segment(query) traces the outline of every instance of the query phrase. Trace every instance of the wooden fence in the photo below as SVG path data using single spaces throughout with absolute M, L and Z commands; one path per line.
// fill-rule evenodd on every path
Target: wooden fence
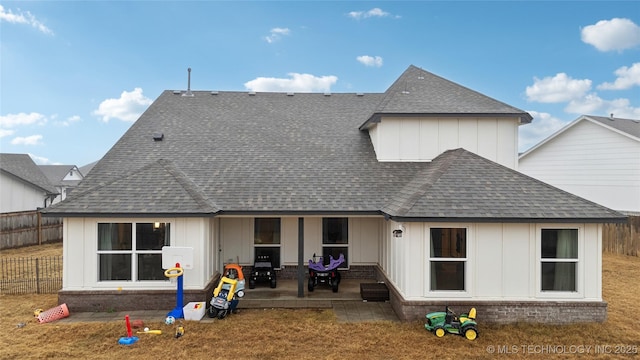
M 0 250 L 5 249 L 36 245 L 62 241 L 63 235 L 63 218 L 43 217 L 39 211 L 28 211 L 22 212 L 4 213 L 0 214 Z
M 605 224 L 603 228 L 603 252 L 633 256 L 640 256 L 640 216 L 629 216 L 627 223 L 611 224 Z
M 62 276 L 63 260 L 62 256 L 51 256 L 36 258 L 32 257 L 28 258 L 12 258 L 0 259 L 0 295 L 17 294 L 27 294 L 34 293 L 38 294 L 51 293 L 57 293 L 62 287 Z

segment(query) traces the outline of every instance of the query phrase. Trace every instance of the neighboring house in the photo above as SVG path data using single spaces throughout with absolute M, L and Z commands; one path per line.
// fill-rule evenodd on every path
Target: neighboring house
M 97 163 L 97 161 L 96 161 L 89 164 L 83 166 L 79 169 L 81 173 L 83 176 L 83 178 L 86 177 L 91 170 Z
M 580 117 L 522 154 L 519 160 L 519 171 L 571 193 L 624 213 L 640 215 L 640 120 L 585 115 Z
M 48 207 L 54 200 L 58 196 L 58 192 L 41 170 L 28 154 L 16 154 L 2 153 L 0 156 L 0 213 L 26 211 L 30 211 Z
M 604 321 L 607 306 L 602 297 L 601 270 L 602 223 L 626 221 L 626 216 L 516 172 L 518 127 L 533 120 L 529 114 L 411 65 L 384 93 L 272 93 L 205 91 L 164 91 L 91 171 L 67 200 L 46 210 L 45 214 L 64 217 L 64 275 L 59 300 L 78 310 L 170 308 L 175 298 L 175 286 L 163 276 L 161 248 L 165 245 L 194 248 L 193 268 L 184 272 L 185 301 L 201 301 L 210 298 L 215 279 L 228 259 L 238 259 L 248 271 L 256 255 L 269 254 L 282 278 L 296 278 L 297 272 L 313 254 L 345 255 L 344 277 L 384 280 L 390 289 L 390 301 L 400 319 L 422 319 L 425 313 L 448 305 L 475 305 L 484 319 L 518 321 Z
M 83 175 L 76 165 L 39 165 L 40 168 L 45 175 L 49 180 L 51 184 L 53 184 L 60 195 L 54 200 L 54 204 L 63 200 L 64 200 L 79 183 L 83 179 Z

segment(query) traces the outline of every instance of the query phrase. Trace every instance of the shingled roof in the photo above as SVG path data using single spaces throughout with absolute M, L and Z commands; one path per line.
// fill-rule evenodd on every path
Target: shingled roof
M 2 153 L 0 156 L 0 170 L 22 181 L 53 195 L 58 193 L 53 185 L 38 166 L 28 154 L 22 154 Z
M 640 139 L 640 120 L 632 119 L 616 118 L 612 116 L 610 117 L 605 117 L 589 115 L 586 115 L 583 117 L 594 120 L 604 125 L 615 129 L 632 136 L 637 139 Z
M 426 220 L 459 219 L 482 221 L 495 218 L 505 221 L 545 221 L 549 219 L 563 219 L 567 220 L 594 219 L 600 217 L 604 221 L 611 216 L 620 216 L 616 212 L 600 205 L 593 203 L 534 179 L 525 176 L 521 173 L 493 162 L 463 149 L 448 150 L 433 160 L 431 164 L 409 181 L 393 200 L 382 208 L 383 212 L 397 218 Z
M 399 77 L 385 93 L 384 97 L 377 106 L 374 113 L 360 128 L 365 129 L 372 122 L 378 121 L 380 116 L 387 115 L 413 115 L 462 116 L 520 117 L 520 124 L 531 123 L 532 117 L 528 113 L 436 75 L 412 65 Z
M 444 219 L 496 221 L 500 219 L 517 219 L 524 221 L 542 217 L 550 221 L 565 221 L 579 218 L 586 221 L 616 220 L 619 214 L 539 182 L 461 149 L 444 153 L 432 162 L 378 162 L 368 134 L 358 128 L 375 114 L 398 106 L 393 93 L 399 90 L 397 81 L 386 93 L 301 94 L 192 91 L 192 97 L 178 91 L 165 91 L 97 164 L 68 199 L 45 210 L 53 216 L 210 216 L 222 214 L 275 215 L 331 214 L 382 215 L 400 219 L 438 218 Z M 402 76 L 421 74 L 430 78 L 429 73 L 412 66 Z M 519 111 L 500 103 L 506 113 L 513 115 Z M 462 94 L 459 109 L 465 109 L 468 96 Z M 566 203 L 565 207 L 543 206 L 545 200 L 557 204 Z M 469 199 L 485 199 L 480 203 L 471 205 Z M 456 182 L 448 190 L 444 181 Z M 427 87 L 414 93 L 424 90 L 427 97 L 432 96 Z M 414 111 L 427 111 L 417 106 Z M 544 195 L 536 195 L 544 187 Z M 529 114 L 520 112 L 523 119 Z

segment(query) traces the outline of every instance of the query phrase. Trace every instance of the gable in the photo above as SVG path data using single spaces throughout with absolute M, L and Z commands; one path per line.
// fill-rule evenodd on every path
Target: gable
M 531 122 L 531 116 L 525 112 L 411 65 L 392 86 L 385 92 L 384 97 L 368 120 L 360 126 L 360 130 L 367 130 L 373 144 L 377 159 L 381 161 L 430 161 L 444 151 L 461 147 L 514 169 L 517 165 L 517 126 Z
M 592 125 L 593 131 L 598 133 L 595 137 L 605 136 L 612 137 L 616 139 L 628 138 L 635 142 L 640 142 L 640 120 L 639 120 L 599 117 L 595 116 L 582 116 L 567 125 L 541 141 L 520 155 L 521 160 L 525 158 L 539 149 L 544 147 L 558 137 L 562 136 L 566 139 L 571 139 L 575 130 L 573 129 L 579 125 L 583 128 Z

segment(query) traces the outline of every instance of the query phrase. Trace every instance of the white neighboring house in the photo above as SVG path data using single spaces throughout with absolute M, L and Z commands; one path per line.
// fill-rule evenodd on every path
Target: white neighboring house
M 52 204 L 55 199 L 58 195 L 58 191 L 52 185 L 48 179 L 28 154 L 17 154 L 1 153 L 0 158 L 0 212 L 3 213 L 36 210 L 40 208 L 45 208 Z
M 56 197 L 53 202 L 55 204 L 65 199 L 84 177 L 84 176 L 76 165 L 39 165 L 40 168 L 45 175 L 56 189 L 60 196 Z
M 561 189 L 610 208 L 629 214 L 640 214 L 640 120 L 583 115 L 519 156 L 519 171 Z

